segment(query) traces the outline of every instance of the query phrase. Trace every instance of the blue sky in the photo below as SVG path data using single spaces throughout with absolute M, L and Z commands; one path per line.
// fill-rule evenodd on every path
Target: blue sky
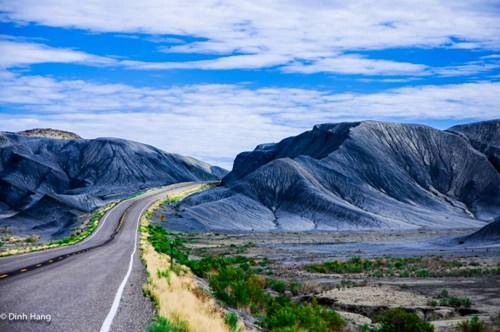
M 274 141 L 303 131 L 318 123 L 369 119 L 423 123 L 442 129 L 457 123 L 498 118 L 500 113 L 500 1 L 397 1 L 380 1 L 375 8 L 370 1 L 212 1 L 90 1 L 50 0 L 42 2 L 26 0 L 0 1 L 0 130 L 14 131 L 36 127 L 50 127 L 74 131 L 85 137 L 116 136 L 152 144 L 168 151 L 189 155 L 229 168 L 235 155 L 260 143 Z

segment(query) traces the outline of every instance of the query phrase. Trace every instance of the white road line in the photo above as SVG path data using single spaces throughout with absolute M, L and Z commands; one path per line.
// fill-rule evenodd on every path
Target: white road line
M 134 256 L 136 252 L 137 247 L 138 227 L 139 229 L 140 219 L 144 212 L 149 206 L 148 203 L 141 211 L 138 219 L 135 234 L 134 243 L 134 247 L 132 252 L 130 258 L 129 266 L 126 274 L 120 285 L 114 298 L 113 304 L 100 329 L 100 332 L 108 332 L 110 329 L 114 318 L 117 312 L 119 305 L 124 289 L 132 270 Z

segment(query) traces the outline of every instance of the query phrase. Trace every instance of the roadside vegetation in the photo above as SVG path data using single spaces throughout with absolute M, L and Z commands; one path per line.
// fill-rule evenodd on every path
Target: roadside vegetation
M 162 227 L 149 225 L 150 219 L 155 211 L 163 204 L 177 201 L 182 197 L 201 189 L 194 190 L 171 196 L 152 205 L 144 215 L 141 221 L 141 257 L 147 272 L 147 281 L 143 288 L 144 295 L 150 298 L 155 308 L 157 316 L 147 329 L 151 332 L 163 332 L 167 331 L 180 332 L 223 332 L 233 332 L 240 331 L 241 325 L 238 321 L 238 317 L 234 318 L 225 313 L 222 307 L 218 305 L 210 295 L 202 286 L 187 267 L 172 259 L 170 255 L 181 258 L 182 252 L 176 248 L 182 244 L 180 239 L 175 240 L 171 243 L 167 242 L 162 244 L 163 252 L 158 252 L 147 238 L 151 238 L 150 230 Z M 152 238 L 158 238 L 154 234 Z M 156 242 L 156 246 L 161 245 Z
M 117 202 L 113 202 L 98 210 L 91 215 L 92 216 L 79 226 L 75 228 L 69 236 L 61 239 L 39 244 L 40 236 L 35 234 L 25 237 L 18 237 L 10 235 L 6 235 L 2 237 L 2 242 L 6 243 L 4 250 L 0 252 L 0 257 L 27 253 L 55 248 L 59 247 L 72 245 L 82 241 L 94 232 L 104 215 L 117 204 Z
M 307 272 L 321 273 L 352 274 L 366 274 L 367 276 L 376 278 L 383 277 L 395 277 L 406 278 L 415 277 L 419 278 L 434 277 L 468 277 L 490 275 L 500 275 L 500 263 L 495 266 L 488 266 L 466 265 L 460 261 L 444 259 L 440 256 L 428 257 L 410 257 L 404 258 L 392 257 L 364 258 L 355 256 L 345 261 L 336 260 L 319 263 L 309 264 L 304 267 Z
M 152 324 L 148 328 L 148 332 L 190 332 L 189 327 L 187 322 L 183 320 L 177 319 L 170 320 L 163 317 L 156 317 Z
M 171 256 L 176 263 L 188 267 L 197 276 L 208 280 L 213 296 L 228 306 L 249 313 L 258 318 L 258 325 L 271 331 L 342 331 L 345 327 L 345 321 L 333 310 L 322 306 L 313 301 L 309 303 L 295 303 L 290 296 L 285 295 L 286 290 L 292 293 L 297 289 L 298 285 L 264 277 L 256 272 L 261 266 L 262 262 L 243 256 L 209 256 L 198 259 L 190 259 L 190 250 L 186 245 L 185 240 L 182 235 L 170 234 L 163 227 L 156 225 L 148 225 L 147 229 L 149 241 L 157 252 Z

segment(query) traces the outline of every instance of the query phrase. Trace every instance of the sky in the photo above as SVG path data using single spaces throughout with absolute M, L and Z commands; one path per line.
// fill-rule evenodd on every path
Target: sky
M 313 0 L 263 1 L 87 0 L 0 0 L 0 131 L 16 131 L 33 128 L 54 128 L 72 131 L 86 138 L 105 137 L 120 137 L 153 145 L 166 151 L 184 154 L 230 169 L 235 156 L 262 143 L 274 142 L 309 129 L 319 123 L 366 120 L 394 121 L 426 124 L 441 129 L 457 124 L 500 118 L 500 0 L 439 1 L 433 0 L 411 1 L 333 1 Z

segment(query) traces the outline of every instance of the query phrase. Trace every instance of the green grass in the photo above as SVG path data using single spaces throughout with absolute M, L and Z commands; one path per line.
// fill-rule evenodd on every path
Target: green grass
M 157 296 L 153 293 L 149 287 L 146 286 L 142 288 L 143 292 L 143 295 L 151 300 L 151 301 L 155 307 L 155 308 L 159 308 L 159 300 Z
M 232 312 L 227 312 L 224 317 L 225 324 L 228 326 L 231 332 L 238 332 L 242 330 L 238 327 L 238 315 Z
M 161 316 L 157 316 L 154 320 L 148 327 L 147 330 L 149 332 L 189 332 L 188 322 L 178 319 L 170 320 Z

